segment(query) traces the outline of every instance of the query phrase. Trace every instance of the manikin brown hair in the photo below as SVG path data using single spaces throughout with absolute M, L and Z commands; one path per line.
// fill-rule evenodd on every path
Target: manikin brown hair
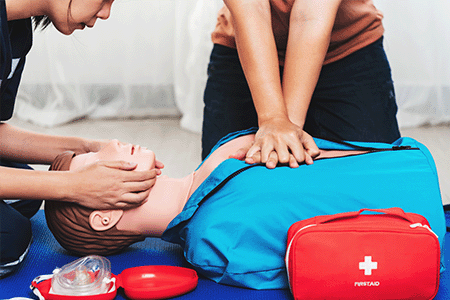
M 134 243 L 144 240 L 145 236 L 137 232 L 117 230 L 116 226 L 104 231 L 97 231 L 91 228 L 89 221 L 89 216 L 95 210 L 86 208 L 74 203 L 55 201 L 46 201 L 45 206 L 45 214 L 47 223 L 49 228 L 61 246 L 67 250 L 75 254 L 84 256 L 93 254 L 98 255 L 110 255 L 119 252 Z M 69 170 L 71 160 L 75 155 L 73 152 L 67 151 L 57 157 L 50 167 L 50 171 L 65 171 Z

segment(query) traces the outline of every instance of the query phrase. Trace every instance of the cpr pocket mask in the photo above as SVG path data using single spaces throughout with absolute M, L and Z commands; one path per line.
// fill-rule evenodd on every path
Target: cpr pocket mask
M 163 299 L 173 297 L 184 294 L 193 290 L 197 286 L 198 280 L 197 273 L 191 269 L 173 266 L 144 266 L 129 268 L 123 271 L 117 276 L 111 273 L 111 266 L 110 261 L 106 258 L 101 256 L 91 255 L 76 260 L 60 268 L 55 269 L 52 275 L 42 275 L 35 278 L 30 287 L 35 295 L 40 299 L 57 300 L 72 299 L 88 300 L 92 299 L 105 300 L 110 300 L 115 298 L 118 288 L 122 287 L 126 296 L 131 299 Z

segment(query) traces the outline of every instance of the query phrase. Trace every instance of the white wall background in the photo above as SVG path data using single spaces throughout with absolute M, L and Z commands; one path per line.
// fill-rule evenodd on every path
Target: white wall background
M 386 29 L 385 42 L 386 51 L 391 64 L 399 109 L 398 117 L 401 127 L 411 127 L 426 124 L 436 124 L 450 121 L 450 4 L 450 0 L 374 0 L 375 4 L 384 14 L 384 25 Z
M 35 34 L 34 45 L 28 57 L 16 108 L 16 117 L 44 126 L 53 126 L 86 116 L 94 118 L 182 115 L 182 127 L 194 131 L 201 131 L 203 100 L 203 90 L 206 80 L 206 70 L 212 45 L 209 36 L 215 25 L 217 12 L 222 4 L 222 0 L 121 0 L 114 3 L 110 19 L 98 22 L 94 28 L 76 32 L 71 36 L 63 36 L 53 28 Z M 391 63 L 399 108 L 398 118 L 402 127 L 450 122 L 450 29 L 450 0 L 375 0 L 375 5 L 384 12 L 386 32 L 385 37 L 385 47 Z

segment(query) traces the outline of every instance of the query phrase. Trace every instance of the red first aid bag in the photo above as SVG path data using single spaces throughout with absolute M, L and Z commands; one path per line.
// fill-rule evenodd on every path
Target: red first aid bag
M 440 245 L 437 237 L 430 228 L 428 222 L 423 216 L 412 213 L 406 213 L 400 208 L 378 209 L 363 209 L 359 211 L 325 216 L 319 216 L 294 223 L 288 231 L 287 253 L 285 258 L 290 287 L 295 299 L 433 299 L 438 290 L 440 269 Z

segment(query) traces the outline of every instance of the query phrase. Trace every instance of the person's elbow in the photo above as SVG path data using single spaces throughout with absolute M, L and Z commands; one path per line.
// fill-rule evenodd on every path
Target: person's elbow
M 319 1 L 313 0 L 297 0 L 294 4 L 290 16 L 290 26 L 310 26 L 314 27 L 318 29 L 321 27 L 328 27 L 334 23 L 337 12 L 342 0 L 323 0 Z

